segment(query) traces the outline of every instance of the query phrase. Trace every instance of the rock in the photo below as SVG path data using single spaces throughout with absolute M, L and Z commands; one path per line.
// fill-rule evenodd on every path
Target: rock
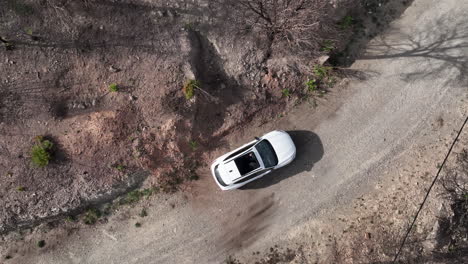
M 109 71 L 115 73 L 121 71 L 120 69 L 113 66 L 110 66 L 109 69 Z
M 175 16 L 175 14 L 169 10 L 168 9 L 167 14 L 170 18 L 174 18 Z
M 323 56 L 322 56 L 318 58 L 318 62 L 321 66 L 322 65 L 329 59 L 329 56 L 325 56 L 327 55 Z

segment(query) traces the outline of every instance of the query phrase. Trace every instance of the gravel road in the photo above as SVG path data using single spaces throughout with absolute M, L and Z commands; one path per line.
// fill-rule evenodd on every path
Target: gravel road
M 383 172 L 392 168 L 395 157 L 404 158 L 410 149 L 445 135 L 451 135 L 458 127 L 465 114 L 462 109 L 467 105 L 468 67 L 468 1 L 450 0 L 415 0 L 399 19 L 391 24 L 390 29 L 370 42 L 366 53 L 351 66 L 353 70 L 361 72 L 365 80 L 351 80 L 347 87 L 328 96 L 327 101 L 314 110 L 307 102 L 279 120 L 245 132 L 230 140 L 232 145 L 274 128 L 290 131 L 299 148 L 296 161 L 289 166 L 242 190 L 227 192 L 220 192 L 208 176 L 199 181 L 188 199 L 182 196 L 154 199 L 148 218 L 143 218 L 141 228 L 134 228 L 135 218 L 120 220 L 114 216 L 107 224 L 80 230 L 59 244 L 46 250 L 34 250 L 25 256 L 12 258 L 12 263 L 197 263 L 221 263 L 228 254 L 246 254 L 267 247 L 279 239 L 285 240 L 289 230 L 298 225 L 338 206 L 368 191 Z M 444 126 L 438 130 L 432 127 L 437 121 L 443 120 Z

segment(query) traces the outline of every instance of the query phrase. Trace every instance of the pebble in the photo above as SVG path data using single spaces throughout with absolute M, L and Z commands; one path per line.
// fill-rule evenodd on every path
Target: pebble
M 121 70 L 113 66 L 110 66 L 109 69 L 109 71 L 115 73 L 120 71 Z

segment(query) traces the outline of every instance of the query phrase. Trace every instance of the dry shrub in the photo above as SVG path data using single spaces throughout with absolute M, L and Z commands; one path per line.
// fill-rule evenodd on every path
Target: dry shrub
M 318 0 L 224 0 L 232 7 L 234 19 L 239 23 L 244 23 L 246 29 L 251 29 L 260 33 L 266 33 L 273 47 L 286 47 L 288 52 L 306 55 L 312 55 L 318 53 L 320 49 L 320 45 L 323 41 L 322 34 L 332 35 L 337 32 L 336 25 L 330 18 L 328 14 L 330 9 L 330 5 L 328 1 Z

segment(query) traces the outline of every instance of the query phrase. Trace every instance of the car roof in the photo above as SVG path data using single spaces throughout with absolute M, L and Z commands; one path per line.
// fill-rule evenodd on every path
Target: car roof
M 220 169 L 222 169 L 222 173 L 221 173 L 223 181 L 228 185 L 233 183 L 234 181 L 242 176 L 240 173 L 234 160 L 230 160 L 232 161 L 225 162 L 224 161 L 222 166 L 220 166 Z
M 252 146 L 252 148 L 250 148 L 246 151 L 226 161 L 222 161 L 223 166 L 220 166 L 220 169 L 223 170 L 221 174 L 224 182 L 229 185 L 233 183 L 258 171 L 259 170 L 264 168 L 263 163 L 261 159 L 256 150 L 255 151 Z M 250 171 L 244 175 L 241 174 L 237 165 L 235 161 L 237 157 L 238 158 L 245 155 L 250 152 L 254 152 L 255 156 L 259 162 L 259 167 Z

